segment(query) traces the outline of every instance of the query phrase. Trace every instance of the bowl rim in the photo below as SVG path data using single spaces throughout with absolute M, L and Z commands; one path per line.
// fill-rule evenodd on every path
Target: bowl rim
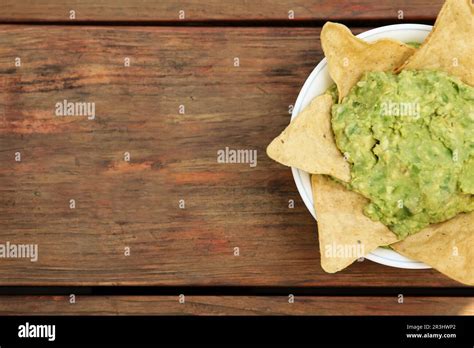
M 393 250 L 379 247 L 365 256 L 365 258 L 377 263 L 387 266 L 406 269 L 430 269 L 431 267 L 422 262 L 407 258 Z M 309 92 L 320 76 L 320 73 L 327 69 L 327 58 L 323 58 L 316 66 L 307 78 L 299 93 L 293 108 L 291 118 L 291 122 L 298 116 L 303 107 L 303 101 Z M 397 31 L 420 31 L 429 34 L 432 30 L 433 26 L 424 24 L 406 23 L 383 26 L 375 28 L 361 33 L 355 36 L 361 39 L 368 39 L 379 34 Z M 299 193 L 306 207 L 317 221 L 316 213 L 313 204 L 312 193 L 308 194 L 300 174 L 310 175 L 308 173 L 294 167 L 291 167 L 293 177 Z

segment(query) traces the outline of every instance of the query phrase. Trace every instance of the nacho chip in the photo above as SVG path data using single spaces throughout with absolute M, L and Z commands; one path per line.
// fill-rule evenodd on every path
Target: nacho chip
M 278 137 L 273 140 L 267 148 L 267 153 L 269 157 L 284 165 L 298 168 L 312 174 L 326 174 L 331 175 L 343 181 L 350 181 L 350 168 L 348 163 L 344 158 L 336 146 L 331 126 L 331 109 L 333 102 L 331 95 L 326 94 L 315 98 L 310 103 L 289 125 Z
M 437 19 L 433 30 L 423 44 L 397 71 L 404 70 L 418 70 L 437 69 L 458 77 L 469 85 L 474 86 L 474 7 L 471 0 L 447 0 L 444 5 Z
M 450 220 L 439 224 L 432 225 L 398 243 L 392 245 L 392 248 L 404 256 L 421 261 L 431 266 L 451 278 L 467 285 L 474 285 L 474 212 L 466 214 L 461 214 Z
M 354 36 L 346 26 L 336 23 L 328 22 L 323 27 L 321 34 L 321 42 L 323 50 L 328 61 L 329 71 L 331 77 L 337 85 L 339 94 L 339 101 L 341 101 L 349 92 L 352 87 L 358 82 L 365 72 L 372 71 L 390 71 L 395 69 L 408 59 L 415 51 L 415 49 L 403 43 L 390 39 L 385 39 L 370 43 L 364 41 Z
M 357 193 L 348 190 L 338 183 L 326 176 L 318 175 L 312 175 L 312 184 L 314 203 L 317 219 L 322 268 L 329 273 L 335 273 L 347 267 L 359 258 L 368 254 L 380 246 L 385 246 L 397 242 L 397 236 L 382 223 L 373 221 L 363 214 L 363 208 L 367 203 L 367 199 Z

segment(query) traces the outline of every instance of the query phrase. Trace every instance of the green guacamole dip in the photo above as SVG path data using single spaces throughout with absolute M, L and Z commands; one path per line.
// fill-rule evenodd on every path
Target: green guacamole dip
M 474 89 L 459 80 L 444 73 L 435 71 L 403 71 L 398 75 L 382 72 L 370 72 L 363 77 L 340 104 L 334 105 L 332 111 L 332 125 L 338 147 L 352 166 L 349 188 L 367 197 L 370 201 L 363 212 L 373 220 L 382 222 L 402 238 L 415 233 L 430 224 L 445 221 L 460 213 L 474 211 Z

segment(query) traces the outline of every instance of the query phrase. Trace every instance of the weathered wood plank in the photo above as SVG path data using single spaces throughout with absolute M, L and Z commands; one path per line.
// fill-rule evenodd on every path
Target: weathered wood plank
M 319 40 L 320 29 L 284 28 L 66 27 L 0 26 L 0 84 L 4 85 L 0 97 L 3 113 L 0 124 L 0 242 L 39 244 L 39 259 L 36 263 L 25 259 L 0 259 L 0 285 L 210 285 L 359 286 L 459 286 L 435 271 L 399 270 L 364 261 L 337 275 L 324 274 L 319 264 L 316 225 L 300 199 L 289 170 L 265 157 L 265 147 L 289 122 L 288 108 L 294 101 L 306 77 L 322 57 Z M 64 100 L 96 103 L 96 118 L 55 116 L 55 104 Z M 217 163 L 217 150 L 226 148 L 258 150 L 258 165 Z M 124 152 L 131 153 L 131 162 L 124 162 Z M 124 67 L 124 57 L 130 57 L 131 67 Z M 21 152 L 21 162 L 15 162 L 15 152 Z M 14 65 L 15 57 L 21 58 L 21 68 Z M 124 256 L 125 247 L 131 247 L 131 256 Z M 240 58 L 240 67 L 234 67 L 234 57 Z M 296 201 L 294 210 L 288 207 L 289 200 Z M 179 114 L 179 105 L 185 105 L 185 114 Z M 75 209 L 70 209 L 71 198 L 77 203 Z M 180 200 L 185 200 L 185 210 L 179 207 Z M 233 256 L 237 246 L 241 256 Z
M 27 21 L 70 21 L 70 10 L 75 11 L 75 20 L 86 21 L 195 21 L 222 20 L 228 21 L 239 20 L 288 20 L 292 15 L 297 20 L 388 20 L 399 21 L 400 11 L 404 11 L 402 21 L 434 20 L 444 0 L 337 0 L 271 0 L 251 1 L 239 0 L 233 1 L 211 0 L 204 2 L 196 0 L 179 1 L 175 0 L 150 1 L 144 0 L 110 0 L 106 1 L 84 0 L 80 1 L 70 0 L 50 0 L 46 2 L 30 0 L 3 0 L 0 21 L 4 22 Z
M 178 296 L 77 296 L 75 304 L 70 304 L 68 296 L 0 296 L 0 315 L 151 315 L 325 315 L 387 315 L 391 316 L 402 315 L 474 315 L 474 299 L 463 297 L 406 297 L 403 304 L 399 304 L 396 297 L 296 297 L 294 303 L 288 303 L 288 297 L 222 296 L 185 296 L 185 303 L 178 303 Z

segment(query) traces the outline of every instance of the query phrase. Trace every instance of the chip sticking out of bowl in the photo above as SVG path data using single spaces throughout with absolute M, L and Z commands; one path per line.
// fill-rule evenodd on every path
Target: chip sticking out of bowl
M 418 50 L 403 64 L 396 71 L 407 70 L 441 70 L 450 74 L 458 77 L 469 85 L 474 86 L 474 7 L 471 0 L 447 0 L 439 14 L 432 32 Z
M 322 268 L 329 273 L 333 273 L 342 270 L 358 259 L 373 251 L 378 247 L 393 244 L 398 240 L 396 235 L 380 222 L 373 221 L 363 214 L 363 208 L 367 203 L 367 199 L 355 192 L 348 190 L 341 184 L 326 176 L 320 175 L 312 175 L 312 185 L 315 208 L 317 213 L 320 250 Z
M 401 42 L 390 39 L 384 39 L 371 43 L 366 42 L 354 36 L 346 26 L 336 23 L 328 22 L 323 27 L 321 34 L 321 44 L 326 57 L 328 61 L 329 71 L 331 77 L 337 85 L 340 102 L 346 96 L 354 85 L 358 82 L 365 72 L 372 71 L 392 71 L 408 59 L 415 51 L 415 49 Z
M 349 165 L 336 146 L 331 127 L 331 108 L 333 104 L 333 99 L 329 94 L 325 94 L 317 97 L 300 113 L 278 137 L 273 140 L 267 148 L 267 153 L 269 157 L 284 165 L 298 168 L 313 174 L 326 174 L 331 175 L 343 181 L 350 181 L 350 172 Z

